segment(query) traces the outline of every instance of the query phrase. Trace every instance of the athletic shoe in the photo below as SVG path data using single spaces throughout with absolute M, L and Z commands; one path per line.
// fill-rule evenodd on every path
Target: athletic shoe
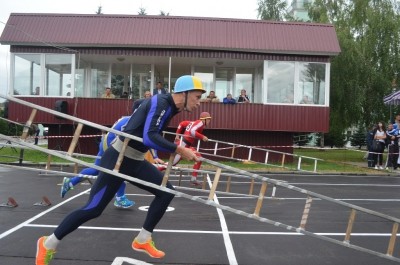
M 53 255 L 57 252 L 54 250 L 50 249 L 46 249 L 46 246 L 45 248 L 44 243 L 47 237 L 43 236 L 44 237 L 39 238 L 37 242 L 36 262 L 34 263 L 37 265 L 48 265 L 49 263 L 53 258 Z
M 383 170 L 383 167 L 381 166 L 379 166 L 379 169 Z
M 61 187 L 61 198 L 64 198 L 65 194 L 71 189 L 73 189 L 73 186 L 69 178 L 65 177 L 64 177 Z
M 134 202 L 127 199 L 125 195 L 121 197 L 119 198 L 121 199 L 117 199 L 117 197 L 114 202 L 114 206 L 121 208 L 127 208 L 131 207 L 135 204 Z
M 154 258 L 163 258 L 165 255 L 166 254 L 162 251 L 158 250 L 155 246 L 154 240 L 153 242 L 151 238 L 146 242 L 144 243 L 139 243 L 136 238 L 135 239 L 132 243 L 132 247 L 134 250 L 146 253 L 151 257 Z
M 378 166 L 375 166 L 374 169 L 378 169 Z

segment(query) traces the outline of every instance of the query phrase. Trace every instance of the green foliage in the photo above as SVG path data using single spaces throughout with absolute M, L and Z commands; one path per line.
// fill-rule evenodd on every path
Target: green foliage
M 389 108 L 383 104 L 383 97 L 392 92 L 391 81 L 397 78 L 400 66 L 399 48 L 400 44 L 400 22 L 398 10 L 394 9 L 394 3 L 390 0 L 375 1 L 371 0 L 356 0 L 352 1 L 338 0 L 316 0 L 309 8 L 309 16 L 313 22 L 334 23 L 342 53 L 333 58 L 331 65 L 330 102 L 331 111 L 330 122 L 331 129 L 329 133 L 336 132 L 331 138 L 337 138 L 340 132 L 344 132 L 347 128 L 360 123 L 365 126 L 376 121 L 389 119 Z
M 138 15 L 147 15 L 146 9 L 142 7 L 140 7 L 138 13 Z
M 366 131 L 364 127 L 363 126 L 359 126 L 357 130 L 350 138 L 351 147 L 352 146 L 358 146 L 359 150 L 360 148 L 361 150 L 362 146 L 366 146 Z
M 262 19 L 263 20 L 270 20 L 281 21 L 284 19 L 286 12 L 285 13 L 287 4 L 285 0 L 258 0 L 258 18 Z
M 326 134 L 323 134 L 324 138 L 324 146 L 330 146 L 331 148 L 336 147 L 341 148 L 339 147 L 344 147 L 346 142 L 346 138 L 344 134 L 342 131 L 338 131 L 330 130 L 330 132 Z M 318 134 L 317 139 L 317 145 L 320 146 L 321 146 L 321 134 Z
M 96 12 L 97 16 L 98 15 L 104 14 L 102 12 L 102 6 L 98 6 L 98 10 Z

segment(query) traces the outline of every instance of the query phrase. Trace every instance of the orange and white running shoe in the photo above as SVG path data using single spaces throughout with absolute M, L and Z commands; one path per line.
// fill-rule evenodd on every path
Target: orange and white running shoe
M 43 236 L 44 237 L 39 238 L 37 242 L 36 262 L 35 264 L 38 265 L 46 265 L 50 264 L 49 262 L 53 259 L 53 255 L 57 252 L 55 250 L 51 249 L 47 249 L 44 245 L 44 243 L 47 237 Z
M 132 243 L 132 247 L 134 250 L 146 253 L 151 257 L 154 258 L 162 258 L 166 255 L 165 254 L 164 252 L 157 249 L 154 242 L 151 238 L 147 241 L 144 243 L 140 243 L 136 240 L 138 239 L 136 237 L 135 239 Z

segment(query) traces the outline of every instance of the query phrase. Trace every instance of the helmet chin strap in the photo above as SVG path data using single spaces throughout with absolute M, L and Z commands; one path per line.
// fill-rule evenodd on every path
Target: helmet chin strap
M 183 93 L 185 93 L 185 96 L 184 109 L 186 112 L 187 108 L 186 109 L 187 105 L 188 93 L 187 91 Z

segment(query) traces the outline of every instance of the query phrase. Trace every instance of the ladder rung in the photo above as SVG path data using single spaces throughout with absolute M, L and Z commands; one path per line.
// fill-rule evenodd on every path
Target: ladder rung
M 212 185 L 208 199 L 210 200 L 214 200 L 213 199 L 215 192 L 216 189 L 218 184 L 222 169 L 221 168 L 217 168 L 213 183 Z
M 306 225 L 310 209 L 312 201 L 312 197 L 310 196 L 308 196 L 306 200 L 306 201 L 302 217 L 300 224 L 300 228 L 303 229 L 305 229 L 305 225 Z
M 24 140 L 28 137 L 29 132 L 29 128 L 30 128 L 35 117 L 37 112 L 37 109 L 33 108 L 31 113 L 30 116 L 23 129 L 23 132 L 21 136 L 21 139 Z
M 356 210 L 352 208 L 350 214 L 348 224 L 344 241 L 345 243 L 349 243 L 350 242 L 350 238 L 353 226 L 355 220 Z
M 83 124 L 81 123 L 79 123 L 74 133 L 74 135 L 68 150 L 67 155 L 71 156 L 73 153 L 79 140 L 80 135 L 83 128 Z
M 263 180 L 261 187 L 259 195 L 256 206 L 255 210 L 254 215 L 259 216 L 259 214 L 262 204 L 265 194 L 267 187 L 267 183 L 264 181 Z
M 167 167 L 166 168 L 163 179 L 161 185 L 161 186 L 165 187 L 168 181 L 168 180 L 172 166 L 173 166 L 173 162 L 175 157 L 175 153 L 172 153 L 170 156 Z
M 120 167 L 122 163 L 126 149 L 127 146 L 130 140 L 129 138 L 125 138 L 123 144 L 122 148 L 119 154 L 117 161 L 115 165 L 114 170 L 115 171 L 119 172 Z
M 249 195 L 253 195 L 254 183 L 255 182 L 254 179 L 251 179 L 251 180 L 250 186 Z
M 392 232 L 389 243 L 388 247 L 387 254 L 388 255 L 392 256 L 393 255 L 393 251 L 395 246 L 395 243 L 397 235 L 398 227 L 398 223 L 394 223 L 393 225 Z
M 229 176 L 227 181 L 226 192 L 230 192 L 230 188 L 231 182 L 232 177 L 230 176 Z

